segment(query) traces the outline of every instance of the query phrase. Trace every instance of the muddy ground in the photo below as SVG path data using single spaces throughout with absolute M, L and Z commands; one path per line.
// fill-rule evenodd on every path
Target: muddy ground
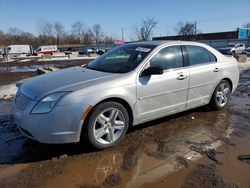
M 247 156 L 250 152 L 250 70 L 242 72 L 240 83 L 236 91 L 231 98 L 230 103 L 223 111 L 212 111 L 207 107 L 203 107 L 147 123 L 131 128 L 123 141 L 115 147 L 102 151 L 94 150 L 85 144 L 49 145 L 36 142 L 23 137 L 17 130 L 11 114 L 11 104 L 12 98 L 11 94 L 0 101 L 0 187 L 79 187 L 83 188 L 92 187 L 183 187 L 187 188 L 216 187 L 250 187 L 250 161 Z M 14 88 L 11 84 L 35 75 L 34 71 L 5 71 L 0 72 L 0 88 Z M 244 155 L 245 159 L 239 160 L 239 155 Z M 68 64 L 65 66 L 73 66 Z

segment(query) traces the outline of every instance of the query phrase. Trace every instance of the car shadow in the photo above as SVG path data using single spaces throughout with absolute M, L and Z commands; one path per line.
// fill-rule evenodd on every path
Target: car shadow
M 170 120 L 176 119 L 181 117 L 190 115 L 194 113 L 201 112 L 210 112 L 211 110 L 209 106 L 201 106 L 203 107 L 198 107 L 193 109 L 182 112 L 167 116 L 154 120 L 150 121 L 140 124 L 137 125 L 129 128 L 128 133 L 132 132 L 136 130 L 138 130 L 149 127 L 159 124 L 161 124 L 165 122 L 172 121 Z

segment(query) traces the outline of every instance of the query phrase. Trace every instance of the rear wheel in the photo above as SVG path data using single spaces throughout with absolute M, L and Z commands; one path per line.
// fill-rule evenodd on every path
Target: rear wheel
M 99 104 L 95 107 L 87 122 L 87 138 L 90 143 L 96 148 L 100 149 L 104 149 L 112 146 L 118 143 L 125 135 L 127 131 L 129 124 L 129 116 L 127 111 L 125 107 L 119 103 L 115 102 L 107 102 Z
M 225 107 L 227 104 L 229 100 L 229 98 L 231 94 L 231 87 L 228 81 L 224 80 L 222 80 L 216 87 L 210 102 L 210 106 L 215 110 L 219 110 Z

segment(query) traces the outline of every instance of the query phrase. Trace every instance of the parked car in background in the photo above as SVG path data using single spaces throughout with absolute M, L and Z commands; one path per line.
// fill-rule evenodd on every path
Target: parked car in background
M 0 48 L 0 58 L 3 58 L 4 49 Z
M 226 46 L 228 47 L 220 48 L 219 50 L 221 53 L 235 56 L 241 54 L 242 54 L 242 53 L 245 49 L 245 45 L 242 43 L 230 43 Z
M 81 139 L 85 139 L 96 148 L 103 149 L 117 144 L 125 135 L 129 126 L 133 126 L 165 116 L 209 104 L 212 109 L 218 110 L 223 108 L 227 105 L 231 93 L 235 91 L 239 80 L 239 74 L 238 63 L 235 58 L 227 57 L 208 45 L 194 42 L 170 41 L 150 41 L 126 44 L 116 47 L 85 66 L 70 68 L 40 76 L 34 77 L 20 86 L 13 103 L 13 111 L 15 120 L 20 131 L 29 138 L 45 143 L 57 144 L 77 142 Z
M 89 55 L 90 56 L 92 54 L 96 53 L 96 52 L 94 48 L 86 48 L 82 49 L 80 52 L 79 50 L 79 55 Z
M 46 46 L 39 46 L 34 52 L 34 54 L 51 54 L 51 55 L 56 52 L 58 52 L 57 45 L 48 45 Z
M 249 46 L 246 50 L 246 53 L 249 57 L 250 53 L 250 48 Z
M 8 52 L 9 55 L 18 55 L 22 54 L 31 55 L 33 53 L 33 49 L 31 45 L 10 45 L 7 47 L 9 51 Z
M 98 55 L 102 55 L 107 51 L 103 48 L 98 48 L 97 47 L 96 52 Z

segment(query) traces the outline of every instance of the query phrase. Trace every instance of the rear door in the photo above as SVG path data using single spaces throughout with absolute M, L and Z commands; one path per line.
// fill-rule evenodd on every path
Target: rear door
M 202 47 L 198 46 L 190 45 L 186 45 L 185 47 L 187 54 L 189 62 L 189 66 L 188 70 L 189 70 L 190 79 L 187 103 L 187 108 L 191 108 L 203 105 L 208 103 L 210 99 L 212 93 L 216 85 L 220 79 L 221 77 L 221 66 L 214 55 L 206 49 Z

